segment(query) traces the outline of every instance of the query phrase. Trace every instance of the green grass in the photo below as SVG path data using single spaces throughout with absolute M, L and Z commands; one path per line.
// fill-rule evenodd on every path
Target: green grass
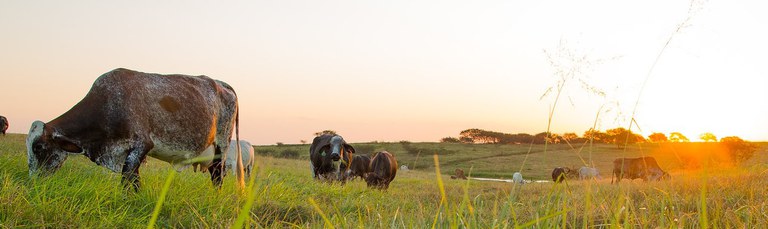
M 395 227 L 400 228 L 508 228 L 662 227 L 754 228 L 763 226 L 768 217 L 764 212 L 768 203 L 768 168 L 765 164 L 767 146 L 763 143 L 754 159 L 739 167 L 711 167 L 706 169 L 684 170 L 681 163 L 663 146 L 634 146 L 625 152 L 611 145 L 601 145 L 594 149 L 593 159 L 607 178 L 596 182 L 571 181 L 558 185 L 551 183 L 516 185 L 507 183 L 448 179 L 449 171 L 459 167 L 473 174 L 487 174 L 493 177 L 508 177 L 519 168 L 529 146 L 512 146 L 411 143 L 415 147 L 430 151 L 440 149 L 450 152 L 444 155 L 437 151 L 443 186 L 438 186 L 432 152 L 421 152 L 415 170 L 399 172 L 388 191 L 371 190 L 359 179 L 344 186 L 315 182 L 311 177 L 307 160 L 258 156 L 254 181 L 244 195 L 238 194 L 233 176 L 226 177 L 222 190 L 214 189 L 208 175 L 185 170 L 171 178 L 167 195 L 158 212 L 156 227 L 225 228 L 235 225 L 239 215 L 244 215 L 243 224 L 260 227 L 343 228 Z M 0 228 L 78 227 L 102 228 L 127 227 L 147 227 L 158 203 L 171 167 L 166 163 L 152 159 L 141 168 L 142 190 L 133 194 L 121 189 L 119 175 L 97 166 L 82 156 L 71 156 L 60 170 L 52 176 L 39 179 L 28 179 L 23 135 L 12 134 L 0 139 Z M 664 168 L 670 169 L 674 178 L 670 181 L 644 183 L 637 181 L 611 185 L 606 163 L 619 156 L 637 156 L 645 154 L 656 156 Z M 582 164 L 578 152 L 561 145 L 550 145 L 547 153 L 538 152 L 539 146 L 534 147 L 523 170 L 526 179 L 546 179 L 554 166 L 574 166 Z M 385 149 L 393 153 L 401 164 L 413 164 L 417 156 L 404 151 L 400 143 L 373 143 L 375 150 Z M 696 143 L 671 146 L 681 155 L 688 148 L 697 149 Z M 308 154 L 306 145 L 281 146 L 294 147 Z M 258 150 L 278 146 L 258 146 Z

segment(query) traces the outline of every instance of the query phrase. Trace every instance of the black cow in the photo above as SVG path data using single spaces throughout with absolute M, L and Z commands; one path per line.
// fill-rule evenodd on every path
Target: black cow
M 568 179 L 573 178 L 578 175 L 576 171 L 568 167 L 557 167 L 553 170 L 552 174 L 552 178 L 554 182 L 559 183 L 568 178 Z
M 617 178 L 616 183 L 620 182 L 622 178 L 630 179 L 631 180 L 639 178 L 645 181 L 653 180 L 656 181 L 670 178 L 669 174 L 661 169 L 654 157 L 640 157 L 638 158 L 618 158 L 614 160 L 613 165 L 612 183 L 614 183 L 614 178 Z
M 353 179 L 357 177 L 359 177 L 363 180 L 365 180 L 366 176 L 371 172 L 371 166 L 370 168 L 371 158 L 367 155 L 355 155 L 352 160 L 351 165 L 350 173 L 346 176 L 350 179 Z
M 371 168 L 372 172 L 367 176 L 366 180 L 367 186 L 379 189 L 387 189 L 391 181 L 395 178 L 397 171 L 397 162 L 392 154 L 386 151 L 383 151 L 378 153 L 372 158 L 371 163 Z
M 6 132 L 9 127 L 9 123 L 5 116 L 0 116 L 0 132 L 2 132 L 2 135 L 6 136 Z
M 97 164 L 123 174 L 122 183 L 128 188 L 138 189 L 140 185 L 138 168 L 147 155 L 180 166 L 189 166 L 188 160 L 205 154 L 210 156 L 194 163 L 207 167 L 215 186 L 220 187 L 224 170 L 221 155 L 227 150 L 233 131 L 238 132 L 238 106 L 237 97 L 232 87 L 225 83 L 205 76 L 165 75 L 145 73 L 119 68 L 101 75 L 93 84 L 87 95 L 67 112 L 47 123 L 39 121 L 33 122 L 26 141 L 28 153 L 28 163 L 30 176 L 38 174 L 46 175 L 55 172 L 70 154 L 82 154 Z M 242 188 L 242 172 L 238 172 L 238 181 Z M 242 171 L 242 164 L 238 163 L 238 171 Z
M 310 148 L 310 164 L 314 179 L 330 181 L 335 180 L 345 182 L 346 180 L 346 175 L 350 173 L 350 163 L 356 150 L 352 146 L 346 143 L 340 135 L 332 134 L 324 134 L 314 138 Z

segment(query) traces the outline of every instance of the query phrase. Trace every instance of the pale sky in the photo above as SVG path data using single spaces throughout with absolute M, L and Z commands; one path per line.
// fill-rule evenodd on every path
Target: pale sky
M 314 132 L 332 128 L 351 142 L 380 141 L 436 141 L 470 127 L 512 133 L 540 133 L 547 129 L 547 115 L 555 96 L 539 97 L 558 81 L 544 51 L 555 54 L 561 46 L 592 59 L 611 59 L 594 66 L 580 77 L 606 92 L 605 98 L 589 94 L 575 81 L 568 81 L 552 121 L 552 131 L 582 133 L 593 125 L 600 106 L 604 104 L 597 126 L 603 130 L 626 125 L 640 94 L 636 117 L 640 134 L 681 132 L 693 140 L 706 131 L 721 137 L 736 135 L 751 141 L 768 141 L 768 75 L 766 71 L 768 4 L 760 1 L 710 1 L 699 5 L 688 26 L 675 34 L 675 29 L 688 15 L 690 1 L 402 1 L 324 1 L 302 0 L 257 1 L 4 1 L 0 2 L 0 113 L 11 121 L 10 133 L 27 133 L 33 120 L 51 121 L 80 101 L 98 76 L 119 67 L 147 72 L 205 75 L 230 83 L 240 96 L 242 137 L 256 144 L 297 143 L 301 140 L 311 141 Z M 666 41 L 674 34 L 642 92 L 638 93 L 650 68 Z

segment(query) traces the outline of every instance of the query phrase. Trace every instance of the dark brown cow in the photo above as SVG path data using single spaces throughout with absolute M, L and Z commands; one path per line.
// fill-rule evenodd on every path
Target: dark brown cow
M 622 178 L 633 180 L 634 179 L 640 178 L 644 181 L 654 180 L 656 181 L 670 178 L 669 174 L 661 169 L 656 160 L 652 157 L 642 157 L 638 158 L 619 158 L 614 160 L 613 165 L 612 183 L 614 183 L 614 178 L 617 178 L 616 183 L 620 182 Z
M 466 180 L 468 179 L 465 174 L 463 170 L 458 168 L 456 169 L 455 170 L 455 175 L 453 175 L 452 174 L 451 179 L 461 179 Z
M 0 116 L 0 132 L 2 132 L 2 135 L 6 135 L 6 131 L 9 127 L 9 123 L 5 116 Z
M 557 183 L 559 183 L 566 179 L 570 179 L 578 176 L 578 172 L 568 167 L 558 167 L 554 169 L 553 168 L 552 177 L 553 181 Z
M 371 172 L 371 166 L 370 168 L 371 159 L 369 156 L 365 155 L 355 155 L 352 160 L 351 165 L 351 169 L 349 175 L 347 176 L 349 179 L 353 179 L 357 177 L 359 177 L 363 180 L 365 180 L 366 176 Z
M 139 72 L 120 68 L 101 75 L 93 84 L 87 95 L 67 112 L 47 123 L 33 121 L 27 140 L 29 175 L 46 175 L 55 172 L 63 163 L 69 154 L 82 154 L 97 164 L 123 174 L 122 182 L 128 188 L 139 189 L 139 167 L 147 155 L 174 164 L 179 169 L 187 166 L 189 159 L 198 158 L 196 164 L 205 165 L 211 174 L 211 179 L 215 186 L 220 187 L 223 175 L 222 156 L 227 149 L 233 132 L 237 132 L 238 106 L 236 93 L 228 84 L 205 76 L 165 75 Z M 242 172 L 238 172 L 238 180 L 242 186 Z M 238 162 L 238 171 L 242 171 L 242 163 Z M 199 159 L 203 155 L 211 156 Z
M 386 151 L 383 151 L 378 153 L 372 158 L 371 163 L 371 168 L 372 172 L 367 176 L 366 180 L 368 187 L 386 190 L 391 182 L 396 176 L 398 166 L 394 156 L 390 153 Z
M 346 143 L 340 135 L 332 134 L 324 134 L 314 138 L 310 148 L 310 164 L 314 179 L 329 181 L 341 181 L 343 184 L 346 180 L 346 175 L 350 173 L 350 164 L 356 150 L 350 145 Z

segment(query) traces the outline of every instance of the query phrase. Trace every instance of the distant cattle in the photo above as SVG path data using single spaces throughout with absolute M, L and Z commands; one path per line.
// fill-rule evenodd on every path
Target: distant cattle
M 520 172 L 516 172 L 514 173 L 513 174 L 513 179 L 512 179 L 514 183 L 520 183 L 520 184 L 524 183 L 523 177 L 521 173 Z
M 6 132 L 9 127 L 9 123 L 6 117 L 2 116 L 0 116 L 0 132 L 2 132 L 2 135 L 6 135 Z
M 464 171 L 461 169 L 456 168 L 454 172 L 454 175 L 451 176 L 452 179 L 462 179 L 466 180 L 468 178 L 465 175 Z
M 577 172 L 574 170 L 568 167 L 558 167 L 554 169 L 553 168 L 552 177 L 553 181 L 557 183 L 561 182 L 566 179 L 574 178 L 577 176 Z
M 367 174 L 371 172 L 371 166 L 370 168 L 371 158 L 367 155 L 355 155 L 352 160 L 351 164 L 351 168 L 347 177 L 349 179 L 353 179 L 357 177 L 361 177 L 361 180 L 365 180 Z
M 401 165 L 400 168 L 400 170 L 404 171 L 408 171 L 410 170 L 407 165 Z
M 255 160 L 254 155 L 254 149 L 252 145 L 248 141 L 244 140 L 240 140 L 240 146 L 242 158 L 242 164 L 244 172 L 245 177 L 247 180 L 250 176 L 254 165 Z M 237 163 L 237 150 L 236 141 L 232 140 L 227 151 L 225 163 L 226 169 L 229 170 L 231 175 L 235 175 Z
M 590 179 L 599 179 L 603 178 L 601 177 L 597 168 L 586 167 L 582 167 L 578 170 L 579 176 L 579 177 L 581 180 Z
M 224 170 L 221 157 L 227 150 L 233 132 L 237 133 L 239 112 L 237 97 L 232 87 L 225 83 L 205 76 L 165 75 L 139 72 L 120 68 L 106 73 L 96 79 L 87 95 L 67 112 L 47 123 L 36 121 L 32 123 L 26 142 L 30 175 L 48 175 L 58 170 L 69 154 L 82 154 L 97 164 L 123 175 L 122 181 L 127 188 L 139 189 L 139 166 L 148 155 L 173 164 L 179 169 L 185 167 L 190 160 L 210 153 L 210 159 L 196 160 L 196 164 L 207 165 L 213 184 L 220 188 Z M 243 180 L 239 174 L 239 184 L 242 188 Z
M 619 158 L 614 160 L 613 165 L 612 183 L 614 183 L 614 178 L 617 178 L 616 183 L 620 182 L 622 178 L 633 180 L 639 178 L 645 181 L 651 180 L 656 181 L 670 178 L 669 174 L 661 169 L 656 160 L 652 157 L 641 157 L 639 158 Z
M 310 164 L 313 177 L 318 180 L 327 181 L 341 181 L 343 184 L 346 180 L 346 175 L 352 172 L 350 170 L 351 163 L 355 150 L 352 146 L 346 143 L 340 135 L 332 134 L 324 134 L 314 138 L 310 148 Z
M 379 189 L 387 189 L 391 181 L 395 178 L 397 171 L 397 162 L 394 156 L 390 153 L 386 151 L 383 151 L 378 153 L 372 158 L 371 163 L 371 168 L 372 172 L 367 176 L 366 180 L 368 187 L 371 187 Z

